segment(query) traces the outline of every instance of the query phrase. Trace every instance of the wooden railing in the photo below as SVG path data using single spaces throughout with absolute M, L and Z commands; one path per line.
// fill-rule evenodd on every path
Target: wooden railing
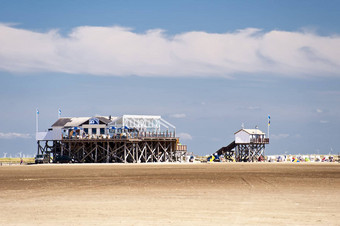
M 187 145 L 177 145 L 176 147 L 176 151 L 187 151 Z
M 65 136 L 61 139 L 69 140 L 94 139 L 133 139 L 152 138 L 175 138 L 175 133 L 173 132 L 169 132 L 164 132 L 125 132 L 118 134 L 108 135 L 110 134 L 90 135 L 86 134 L 82 136 L 83 135 L 78 135 L 70 137 Z
M 269 144 L 269 138 L 252 138 L 254 139 L 250 139 L 250 143 L 254 143 L 265 144 Z

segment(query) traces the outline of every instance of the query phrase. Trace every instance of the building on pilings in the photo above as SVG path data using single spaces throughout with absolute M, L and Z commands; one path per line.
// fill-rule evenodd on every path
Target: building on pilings
M 270 143 L 269 142 L 269 138 L 265 138 L 265 133 L 258 129 L 241 129 L 235 133 L 235 157 L 236 161 L 247 161 L 251 162 L 263 160 L 264 158 L 265 145 Z
M 219 149 L 216 153 L 218 155 L 224 155 L 225 159 L 230 161 L 233 159 L 238 162 L 249 162 L 260 161 L 264 160 L 265 145 L 269 143 L 269 138 L 266 137 L 265 133 L 258 129 L 241 129 L 234 133 L 236 139 L 228 145 Z
M 77 160 L 82 163 L 109 163 L 113 162 L 132 163 L 161 162 L 175 162 L 182 161 L 187 151 L 186 145 L 179 145 L 179 139 L 176 135 L 176 127 L 158 116 L 146 115 L 124 115 L 119 117 L 104 116 L 88 117 L 63 117 L 58 119 L 47 132 L 36 132 L 37 148 L 37 154 L 44 154 L 54 158 L 59 155 L 66 155 Z

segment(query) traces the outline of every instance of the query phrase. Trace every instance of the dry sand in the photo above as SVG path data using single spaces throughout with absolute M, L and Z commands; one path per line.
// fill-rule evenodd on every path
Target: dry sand
M 169 224 L 180 225 L 239 225 L 243 224 L 292 225 L 340 225 L 340 163 L 294 163 L 284 164 L 262 163 L 215 163 L 211 164 L 99 164 L 8 166 L 0 166 L 0 225 L 165 225 Z

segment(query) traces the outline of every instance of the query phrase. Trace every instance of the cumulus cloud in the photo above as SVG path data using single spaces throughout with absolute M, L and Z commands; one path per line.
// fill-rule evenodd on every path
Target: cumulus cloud
M 185 118 L 186 116 L 186 114 L 182 113 L 176 113 L 178 114 L 174 114 L 170 115 L 170 117 L 175 118 Z
M 21 138 L 26 139 L 31 138 L 31 135 L 26 133 L 17 133 L 13 132 L 5 133 L 0 132 L 0 139 L 8 139 Z
M 12 25 L 0 24 L 0 70 L 19 73 L 56 72 L 82 74 L 124 76 L 130 75 L 147 76 L 212 76 L 231 77 L 241 73 L 255 74 L 259 73 L 272 74 L 284 76 L 306 76 L 307 74 L 317 76 L 339 76 L 340 66 L 340 59 L 337 55 L 340 51 L 340 36 L 321 36 L 315 33 L 303 32 L 292 32 L 275 30 L 264 32 L 255 28 L 251 28 L 225 33 L 212 33 L 193 31 L 169 36 L 161 29 L 149 30 L 143 33 L 137 33 L 130 29 L 123 27 L 105 27 L 83 26 L 74 28 L 68 35 L 62 35 L 56 30 L 45 32 L 40 32 L 17 28 Z
M 192 140 L 193 139 L 191 135 L 188 133 L 180 133 L 176 135 L 182 140 Z

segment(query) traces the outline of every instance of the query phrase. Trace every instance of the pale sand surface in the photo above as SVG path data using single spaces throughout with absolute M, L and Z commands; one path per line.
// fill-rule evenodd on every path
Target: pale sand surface
M 340 225 L 340 163 L 291 163 L 287 164 L 259 163 L 216 163 L 211 164 L 98 164 L 7 166 L 0 167 L 0 225 L 167 225 L 241 225 L 245 224 L 270 225 Z

